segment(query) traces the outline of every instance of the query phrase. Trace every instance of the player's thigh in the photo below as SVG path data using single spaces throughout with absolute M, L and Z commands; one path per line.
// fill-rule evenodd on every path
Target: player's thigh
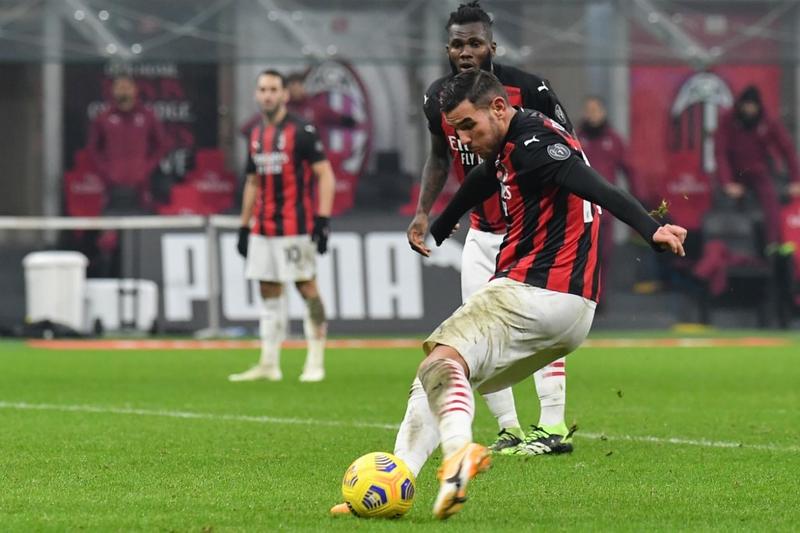
M 245 267 L 245 275 L 247 279 L 269 282 L 284 282 L 280 277 L 276 260 L 277 248 L 275 241 L 276 237 L 268 237 L 256 234 L 251 234 L 249 238 L 248 248 Z
M 302 282 L 314 280 L 316 275 L 316 248 L 309 235 L 292 236 L 280 237 L 280 256 L 278 259 L 278 267 L 282 280 L 289 282 Z
M 496 264 L 496 257 L 503 239 L 503 235 L 480 231 L 470 228 L 467 234 L 462 254 L 461 284 L 462 294 L 462 301 L 466 301 L 474 293 L 489 282 L 494 273 Z
M 473 295 L 425 341 L 424 348 L 428 354 L 438 343 L 452 347 L 463 357 L 470 369 L 470 381 L 482 391 L 491 392 L 514 384 L 550 362 L 574 350 L 584 339 L 590 328 L 594 312 L 594 303 L 578 296 L 541 289 L 501 277 L 491 282 Z

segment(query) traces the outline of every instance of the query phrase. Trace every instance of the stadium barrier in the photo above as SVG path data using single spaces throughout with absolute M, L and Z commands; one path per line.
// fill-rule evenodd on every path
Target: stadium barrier
M 219 215 L 206 216 L 63 217 L 0 217 L 0 251 L 20 239 L 8 238 L 9 232 L 34 231 L 44 235 L 58 231 L 81 230 L 120 230 L 122 280 L 151 280 L 158 288 L 158 330 L 179 333 L 203 331 L 207 336 L 215 336 L 231 328 L 254 327 L 258 317 L 259 299 L 257 285 L 244 279 L 244 261 L 235 250 L 240 217 Z M 409 218 L 396 215 L 355 215 L 334 219 L 328 254 L 318 257 L 318 280 L 333 334 L 360 334 L 427 333 L 460 305 L 460 269 L 461 241 L 456 239 L 435 250 L 432 258 L 426 259 L 410 251 L 404 234 Z M 0 320 L 21 322 L 24 318 L 24 294 L 22 299 L 7 298 L 0 306 Z M 296 290 L 289 288 L 287 303 L 293 331 L 299 332 L 305 307 Z M 40 237 L 25 252 L 55 248 Z M 0 291 L 12 284 L 14 275 L 0 274 Z M 12 267 L 22 271 L 22 264 L 3 267 L 5 272 Z

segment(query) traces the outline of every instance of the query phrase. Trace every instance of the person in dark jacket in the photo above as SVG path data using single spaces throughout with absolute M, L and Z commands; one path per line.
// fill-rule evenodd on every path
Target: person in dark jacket
M 771 162 L 780 159 L 788 172 L 790 182 L 789 191 L 792 196 L 800 196 L 800 164 L 791 138 L 786 128 L 776 119 L 766 114 L 757 86 L 749 86 L 738 97 L 731 112 L 722 118 L 715 135 L 715 150 L 718 182 L 725 194 L 734 199 L 741 198 L 747 190 L 754 194 L 764 214 L 764 229 L 768 253 L 778 249 L 780 242 L 780 204 L 776 185 L 771 172 Z

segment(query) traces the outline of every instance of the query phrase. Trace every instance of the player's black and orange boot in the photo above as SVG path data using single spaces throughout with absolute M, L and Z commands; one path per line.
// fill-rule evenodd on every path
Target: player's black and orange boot
M 445 458 L 438 472 L 438 478 L 440 482 L 440 491 L 434 504 L 433 511 L 434 516 L 439 519 L 446 519 L 460 511 L 467 499 L 466 490 L 468 482 L 480 473 L 489 469 L 491 465 L 490 451 L 486 447 L 476 443 L 468 443 L 455 453 Z

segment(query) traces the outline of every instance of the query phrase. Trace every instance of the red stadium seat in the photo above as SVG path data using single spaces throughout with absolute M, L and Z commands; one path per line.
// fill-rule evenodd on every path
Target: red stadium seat
M 106 189 L 99 175 L 90 170 L 84 169 L 78 169 L 67 173 L 64 178 L 66 215 L 71 216 L 100 216 L 105 206 Z
M 205 168 L 203 169 L 196 169 L 188 173 L 185 178 L 185 184 L 194 187 L 197 191 L 201 203 L 206 207 L 209 214 L 224 212 L 233 206 L 236 187 L 235 177 L 229 173 Z
M 795 247 L 793 257 L 794 261 L 794 280 L 800 280 L 800 199 L 796 199 L 784 207 L 782 213 L 782 241 L 794 243 Z
M 182 184 L 177 184 L 172 187 L 170 196 L 171 200 L 169 204 L 159 207 L 158 212 L 163 215 L 197 214 L 202 215 L 210 213 L 204 204 L 197 188 L 192 183 L 184 183 Z
M 204 149 L 198 149 L 195 154 L 195 169 L 200 170 L 214 170 L 223 173 L 225 170 L 225 159 L 224 154 L 221 150 L 214 148 L 208 148 Z
M 73 155 L 73 170 L 79 171 L 80 170 L 95 170 L 95 166 L 93 161 L 91 159 L 88 149 L 84 148 L 76 151 Z

